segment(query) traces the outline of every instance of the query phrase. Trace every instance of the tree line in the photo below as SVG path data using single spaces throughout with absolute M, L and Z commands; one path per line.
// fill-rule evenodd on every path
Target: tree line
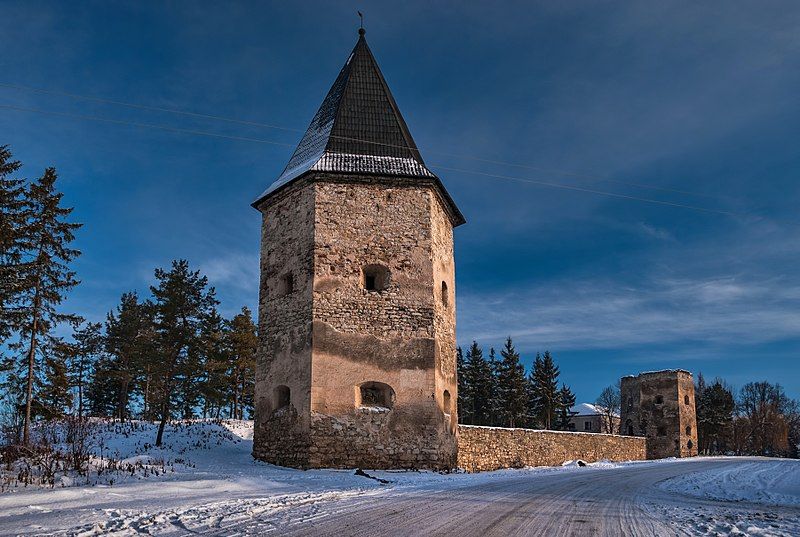
M 251 312 L 246 308 L 229 320 L 222 317 L 217 309 L 219 302 L 207 278 L 191 268 L 186 260 L 174 260 L 168 269 L 156 268 L 149 296 L 141 299 L 135 291 L 124 293 L 115 309 L 109 312 L 104 322 L 93 323 L 65 310 L 62 303 L 79 282 L 71 265 L 81 252 L 71 246 L 81 224 L 71 221 L 72 208 L 64 207 L 55 169 L 49 167 L 35 181 L 15 177 L 22 164 L 14 159 L 7 146 L 0 146 L 0 374 L 6 425 L 14 442 L 29 446 L 31 423 L 40 418 L 103 416 L 124 420 L 134 417 L 160 421 L 156 444 L 161 445 L 165 424 L 171 418 L 218 417 L 244 418 L 252 412 L 257 335 Z
M 737 391 L 719 377 L 708 384 L 701 373 L 697 377 L 695 388 L 699 450 L 701 454 L 724 454 L 798 457 L 800 448 L 800 404 L 786 395 L 782 386 L 764 381 L 747 383 Z
M 508 337 L 497 358 L 494 348 L 490 348 L 488 359 L 484 357 L 483 349 L 474 340 L 465 355 L 459 346 L 457 350 L 459 422 L 464 424 L 505 427 L 520 427 L 562 430 L 568 430 L 571 415 L 570 410 L 575 405 L 575 396 L 569 387 L 562 382 L 559 387 L 560 370 L 549 351 L 536 355 L 532 368 L 527 374 L 510 337 Z
M 487 359 L 481 346 L 474 340 L 467 351 L 457 348 L 459 424 L 561 430 L 568 430 L 575 398 L 569 386 L 559 382 L 560 371 L 550 352 L 538 354 L 528 375 L 509 336 L 498 358 L 494 348 L 490 348 Z M 800 457 L 800 403 L 787 396 L 782 386 L 764 381 L 746 383 L 737 391 L 719 377 L 708 384 L 701 372 L 697 376 L 695 389 L 698 444 L 699 452 L 706 455 L 725 454 Z M 601 416 L 603 430 L 619 435 L 620 392 L 618 382 L 603 389 L 593 404 Z

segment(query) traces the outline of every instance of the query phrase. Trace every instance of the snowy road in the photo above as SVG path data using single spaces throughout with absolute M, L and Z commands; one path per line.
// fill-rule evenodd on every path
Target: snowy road
M 757 504 L 721 502 L 663 490 L 655 485 L 661 481 L 688 473 L 728 471 L 734 466 L 748 466 L 748 460 L 708 460 L 696 459 L 623 467 L 612 470 L 587 468 L 580 471 L 542 475 L 525 475 L 474 485 L 436 490 L 413 491 L 377 498 L 352 499 L 308 512 L 308 518 L 301 512 L 285 513 L 286 522 L 275 527 L 280 535 L 351 536 L 392 535 L 457 535 L 461 537 L 492 535 L 614 535 L 729 535 L 733 533 L 760 535 L 800 535 L 800 506 L 765 506 Z M 247 534 L 247 524 L 238 529 Z M 798 464 L 797 460 L 783 464 Z M 782 464 L 779 460 L 769 464 Z

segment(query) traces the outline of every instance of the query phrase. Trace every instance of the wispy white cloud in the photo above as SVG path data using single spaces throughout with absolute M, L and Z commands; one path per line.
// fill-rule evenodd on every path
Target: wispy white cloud
M 642 345 L 685 344 L 692 341 L 716 345 L 765 343 L 798 336 L 800 332 L 800 299 L 795 285 L 789 295 L 785 293 L 787 282 L 780 279 L 745 281 L 727 279 L 691 279 L 650 281 L 632 286 L 608 279 L 550 282 L 521 291 L 483 294 L 462 294 L 460 301 L 459 332 L 467 339 L 499 341 L 510 334 L 522 346 L 568 350 L 629 348 Z
M 257 252 L 252 253 L 232 253 L 207 259 L 201 262 L 199 266 L 200 272 L 208 277 L 210 284 L 216 287 L 225 287 L 252 292 L 257 297 L 259 277 L 259 260 Z
M 669 230 L 648 224 L 644 222 L 639 222 L 636 226 L 636 231 L 641 235 L 647 238 L 651 238 L 666 241 L 675 242 L 676 238 Z

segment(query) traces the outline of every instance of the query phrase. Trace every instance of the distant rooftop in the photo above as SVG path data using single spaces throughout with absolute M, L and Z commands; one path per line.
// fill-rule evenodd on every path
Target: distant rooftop
M 589 416 L 600 415 L 604 414 L 603 410 L 597 406 L 593 404 L 589 403 L 580 403 L 570 408 L 570 413 L 576 416 Z M 618 417 L 618 413 L 613 414 Z
M 691 372 L 683 369 L 666 369 L 662 370 L 641 372 L 635 375 L 627 375 L 621 378 L 636 378 L 642 376 L 656 375 L 660 374 L 669 373 L 682 373 L 689 374 L 691 377 Z

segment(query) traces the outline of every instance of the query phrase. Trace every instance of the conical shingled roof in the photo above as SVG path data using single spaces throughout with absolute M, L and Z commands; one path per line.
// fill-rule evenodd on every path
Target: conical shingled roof
M 255 206 L 282 187 L 308 172 L 314 171 L 340 173 L 368 174 L 434 180 L 453 212 L 456 225 L 463 223 L 464 219 L 436 176 L 425 165 L 413 139 L 361 30 L 358 41 L 281 175 L 253 202 Z

